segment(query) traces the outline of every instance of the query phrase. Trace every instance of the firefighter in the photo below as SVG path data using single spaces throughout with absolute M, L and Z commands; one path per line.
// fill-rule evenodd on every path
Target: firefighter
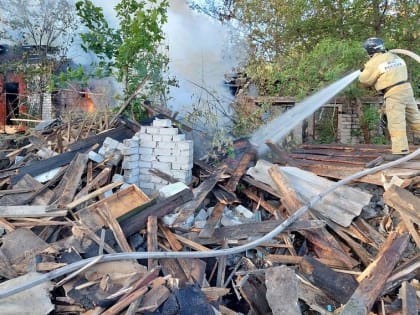
M 390 135 L 392 147 L 392 156 L 398 157 L 409 153 L 409 149 L 406 131 L 406 121 L 411 129 L 414 131 L 416 137 L 420 137 L 420 113 L 417 106 L 411 84 L 407 81 L 408 77 L 406 64 L 403 59 L 387 50 L 382 39 L 378 38 L 369 38 L 364 42 L 363 46 L 370 58 L 361 70 L 359 77 L 359 82 L 364 86 L 369 87 L 373 87 L 384 95 L 384 100 L 385 112 L 387 117 L 388 129 Z

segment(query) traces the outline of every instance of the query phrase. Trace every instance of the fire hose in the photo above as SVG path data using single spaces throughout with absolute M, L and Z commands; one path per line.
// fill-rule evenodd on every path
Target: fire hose
M 403 49 L 394 49 L 390 50 L 390 52 L 398 54 L 402 54 L 408 56 L 412 58 L 418 62 L 420 63 L 420 56 L 411 51 Z

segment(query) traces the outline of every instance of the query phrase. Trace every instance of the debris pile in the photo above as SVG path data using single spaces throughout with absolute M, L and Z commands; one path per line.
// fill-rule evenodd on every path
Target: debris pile
M 357 145 L 305 145 L 286 153 L 270 142 L 270 161 L 257 158 L 255 150 L 245 139 L 233 142 L 234 158 L 224 159 L 212 164 L 192 159 L 192 144 L 168 119 L 155 119 L 149 126 L 121 120 L 116 128 L 99 130 L 92 134 L 85 119 L 65 127 L 58 121 L 40 124 L 23 136 L 21 143 L 3 142 L 0 176 L 0 314 L 295 314 L 417 314 L 419 308 L 420 220 L 420 162 L 416 159 L 368 168 L 372 161 L 390 150 L 387 146 Z M 360 176 L 348 183 L 339 181 L 359 172 Z M 62 141 L 66 129 L 72 136 Z M 280 227 L 279 233 L 266 236 Z

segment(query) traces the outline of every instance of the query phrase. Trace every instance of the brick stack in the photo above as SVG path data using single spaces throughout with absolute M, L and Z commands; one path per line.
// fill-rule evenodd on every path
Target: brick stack
M 124 180 L 128 183 L 134 183 L 147 194 L 155 192 L 170 183 L 148 172 L 152 168 L 157 169 L 167 174 L 184 183 L 188 184 L 192 180 L 193 154 L 193 145 L 192 141 L 185 140 L 185 135 L 178 133 L 178 128 L 173 128 L 170 119 L 154 119 L 152 126 L 142 126 L 141 130 L 132 138 L 124 141 L 124 147 L 123 152 L 124 158 L 122 166 L 124 170 Z
M 99 149 L 98 154 L 102 156 L 103 158 L 108 159 L 109 159 L 108 163 L 113 164 L 111 165 L 117 166 L 121 160 L 122 158 L 121 151 L 122 151 L 124 147 L 122 143 L 109 137 L 106 137 L 101 148 Z
M 360 132 L 359 122 L 357 114 L 353 114 L 349 113 L 349 114 L 342 113 L 338 115 L 338 137 L 340 142 L 346 144 L 355 144 L 360 143 L 360 139 L 356 132 Z

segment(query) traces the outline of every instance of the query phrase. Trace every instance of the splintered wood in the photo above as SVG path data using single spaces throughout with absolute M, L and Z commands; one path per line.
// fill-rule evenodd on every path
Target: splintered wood
M 255 149 L 243 138 L 232 144 L 233 154 L 215 161 L 194 160 L 192 183 L 181 183 L 161 169 L 150 168 L 150 173 L 133 169 L 131 175 L 147 180 L 152 174 L 156 180 L 168 183 L 165 189 L 149 195 L 133 184 L 122 170 L 123 154 L 116 149 L 105 158 L 97 155 L 107 136 L 120 142 L 133 137 L 142 126 L 135 122 L 113 118 L 115 128 L 106 130 L 108 118 L 98 117 L 96 122 L 90 117 L 74 117 L 74 125 L 57 121 L 43 122 L 31 133 L 38 140 L 7 150 L 0 162 L 0 254 L 0 314 L 176 314 L 274 314 L 413 315 L 419 312 L 420 279 L 420 163 L 415 160 L 365 176 L 325 196 L 279 234 L 233 255 L 231 250 L 258 240 L 278 227 L 340 179 L 381 162 L 381 155 L 390 152 L 388 146 L 304 145 L 288 152 L 271 142 L 267 143 L 274 157 L 272 161 L 256 159 Z M 173 256 L 156 259 L 150 252 Z M 29 290 L 19 291 L 24 284 Z M 151 147 L 143 152 L 150 155 Z

